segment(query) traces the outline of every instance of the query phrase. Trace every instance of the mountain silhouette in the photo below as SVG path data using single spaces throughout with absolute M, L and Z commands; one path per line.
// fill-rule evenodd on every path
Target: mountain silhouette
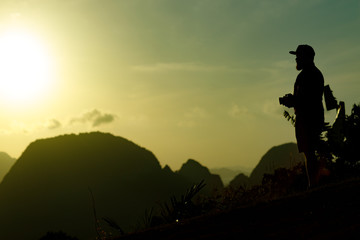
M 213 191 L 214 190 L 219 190 L 223 189 L 224 186 L 221 179 L 219 175 L 212 174 L 207 167 L 203 166 L 199 163 L 193 159 L 189 159 L 186 163 L 183 164 L 179 171 L 175 172 L 187 179 L 193 182 L 194 183 L 199 183 L 202 179 L 207 184 L 203 190 L 205 193 L 209 193 Z
M 61 230 L 80 239 L 88 239 L 96 237 L 94 224 L 93 207 L 89 191 L 93 192 L 95 208 L 99 219 L 106 217 L 114 219 L 125 230 L 134 228 L 136 223 L 144 216 L 145 210 L 151 208 L 158 203 L 169 199 L 170 196 L 182 193 L 191 185 L 191 181 L 173 172 L 168 168 L 162 169 L 156 157 L 149 151 L 123 138 L 100 132 L 65 135 L 47 139 L 38 140 L 30 144 L 5 177 L 0 185 L 0 225 L 1 239 L 38 239 L 49 231 L 57 231 Z
M 281 168 L 285 168 L 289 169 L 295 166 L 301 162 L 304 162 L 304 156 L 298 152 L 297 144 L 293 143 L 287 143 L 278 146 L 272 147 L 261 159 L 250 175 L 249 180 L 251 185 L 256 185 L 261 184 L 264 174 L 273 174 L 276 169 Z
M 3 178 L 8 172 L 13 164 L 15 163 L 16 159 L 15 159 L 11 157 L 6 153 L 4 152 L 0 152 L 0 184 Z
M 235 188 L 242 187 L 246 188 L 249 187 L 250 183 L 250 181 L 249 177 L 242 173 L 241 173 L 237 175 L 229 184 L 230 187 Z
M 245 168 L 240 170 L 236 168 L 236 170 L 231 168 L 212 168 L 214 169 L 210 169 L 210 172 L 214 174 L 216 174 L 220 176 L 225 186 L 229 185 L 230 183 L 236 176 L 241 174 L 242 172 L 245 176 L 247 172 L 247 171 Z M 250 175 L 250 172 L 249 173 Z
M 298 152 L 297 144 L 293 143 L 286 143 L 281 145 L 273 147 L 269 150 L 266 153 L 260 160 L 256 166 L 251 173 L 249 177 L 242 173 L 241 173 L 234 177 L 231 181 L 229 185 L 231 187 L 250 187 L 256 185 L 261 185 L 262 181 L 265 174 L 273 174 L 276 169 L 283 168 L 290 169 L 300 163 L 305 161 L 303 155 Z

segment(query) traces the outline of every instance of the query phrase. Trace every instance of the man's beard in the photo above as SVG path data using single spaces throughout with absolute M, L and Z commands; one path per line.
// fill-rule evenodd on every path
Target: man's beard
M 302 71 L 303 67 L 301 64 L 297 63 L 296 68 L 299 72 L 301 69 Z

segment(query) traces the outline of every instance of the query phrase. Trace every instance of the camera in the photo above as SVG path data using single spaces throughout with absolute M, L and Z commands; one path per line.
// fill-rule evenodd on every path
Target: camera
M 283 105 L 287 107 L 293 107 L 294 105 L 294 96 L 291 94 L 287 94 L 284 96 L 279 98 L 279 101 L 280 105 Z

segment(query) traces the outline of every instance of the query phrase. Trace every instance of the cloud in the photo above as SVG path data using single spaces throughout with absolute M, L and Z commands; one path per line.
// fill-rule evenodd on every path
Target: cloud
M 0 135 L 4 135 L 21 134 L 29 134 L 35 131 L 43 128 L 44 124 L 42 123 L 26 123 L 19 121 L 15 120 L 10 123 L 10 125 L 5 129 L 0 129 Z
M 108 114 L 103 114 L 105 115 L 100 115 L 95 118 L 92 125 L 94 127 L 104 124 L 110 123 L 114 121 L 115 117 L 114 115 Z
M 73 118 L 70 120 L 70 124 L 81 123 L 90 123 L 92 127 L 97 127 L 101 125 L 110 123 L 114 121 L 116 117 L 116 115 L 108 113 L 101 113 L 99 110 L 95 109 L 93 110 L 85 113 L 81 115 L 83 116 Z
M 164 72 L 177 71 L 198 72 L 211 72 L 222 71 L 226 72 L 233 71 L 243 71 L 241 70 L 243 69 L 226 66 L 208 65 L 197 63 L 185 62 L 182 62 L 178 63 L 160 63 L 145 65 L 140 65 L 134 66 L 133 65 L 132 70 L 142 72 Z
M 282 117 L 283 115 L 284 107 L 280 105 L 277 101 L 273 100 L 268 100 L 264 102 L 262 112 L 266 115 L 273 117 Z M 292 111 L 290 110 L 288 109 L 288 111 Z
M 247 107 L 241 106 L 241 107 L 236 104 L 233 104 L 229 111 L 228 110 L 228 115 L 234 118 L 238 119 L 243 118 L 250 115 L 249 109 Z
M 9 130 L 13 133 L 23 133 L 27 134 L 31 133 L 43 125 L 41 123 L 36 124 L 36 123 L 29 124 L 19 121 L 13 121 L 11 124 L 11 130 Z
M 80 117 L 73 117 L 68 124 L 63 125 L 60 120 L 53 118 L 45 121 L 33 122 L 24 122 L 15 120 L 11 122 L 8 128 L 0 129 L 0 135 L 23 134 L 31 134 L 36 132 L 40 132 L 45 130 L 49 130 L 51 131 L 63 128 L 73 124 L 79 123 L 86 124 L 90 123 L 91 127 L 96 127 L 100 126 L 104 124 L 108 124 L 114 121 L 116 117 L 116 115 L 109 113 L 103 113 L 95 108 L 94 110 L 83 113 Z
M 10 135 L 12 132 L 6 129 L 0 129 L 0 135 Z
M 1 135 L 22 134 L 32 134 L 32 133 L 44 130 L 53 130 L 58 129 L 62 127 L 62 125 L 60 121 L 55 119 L 51 119 L 46 121 L 40 122 L 31 122 L 33 123 L 18 121 L 16 120 L 12 121 L 8 129 L 0 129 L 0 133 Z
M 209 116 L 205 109 L 197 107 L 195 107 L 193 108 L 184 114 L 184 118 L 180 121 L 179 121 L 177 125 L 180 127 L 189 127 L 189 128 L 197 126 L 199 121 L 201 121 Z
M 52 130 L 56 129 L 61 128 L 62 124 L 60 123 L 61 122 L 55 119 L 50 119 L 52 120 L 48 120 L 44 125 L 44 127 L 50 130 Z

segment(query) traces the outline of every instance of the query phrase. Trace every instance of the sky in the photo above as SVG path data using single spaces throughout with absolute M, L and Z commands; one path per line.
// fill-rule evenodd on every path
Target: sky
M 325 83 L 330 85 L 336 98 L 345 102 L 347 114 L 351 112 L 351 105 L 360 103 L 359 91 L 360 87 L 360 0 L 315 0 L 303 1 L 230 0 L 24 0 L 1 0 L 0 8 L 0 150 L 18 158 L 29 144 L 39 138 L 46 138 L 64 134 L 97 131 L 108 132 L 125 138 L 153 152 L 163 166 L 167 164 L 175 171 L 188 159 L 194 159 L 210 168 L 221 167 L 238 167 L 252 169 L 271 147 L 289 142 L 295 142 L 294 128 L 283 116 L 284 107 L 279 105 L 278 98 L 291 91 L 298 72 L 295 68 L 295 57 L 288 53 L 300 44 L 309 44 L 316 50 L 315 63 L 325 76 Z M 333 122 L 337 113 L 333 110 L 325 113 L 327 121 Z

